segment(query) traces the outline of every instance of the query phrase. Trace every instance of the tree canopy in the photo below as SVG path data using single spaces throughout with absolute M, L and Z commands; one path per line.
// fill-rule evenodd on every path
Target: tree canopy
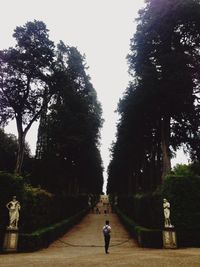
M 46 178 L 45 185 L 48 186 L 49 181 L 56 182 L 52 174 L 56 172 L 60 177 L 60 188 L 66 187 L 69 191 L 96 192 L 101 192 L 103 183 L 102 170 L 102 164 L 100 154 L 98 149 L 99 141 L 99 131 L 102 124 L 101 113 L 102 113 L 100 104 L 97 100 L 96 93 L 90 81 L 90 77 L 86 73 L 85 59 L 78 51 L 75 47 L 70 47 L 61 42 L 57 48 L 57 59 L 54 71 L 54 93 L 48 109 L 42 114 L 40 122 L 37 147 L 37 158 L 43 160 L 50 165 L 49 162 L 54 162 L 51 169 Z M 76 188 L 71 189 L 71 183 L 73 184 L 76 183 Z M 50 190 L 55 187 L 51 186 Z
M 103 168 L 99 149 L 100 129 L 102 125 L 102 112 L 100 103 L 97 99 L 97 95 L 88 75 L 85 61 L 85 57 L 81 55 L 77 48 L 65 45 L 62 41 L 55 47 L 53 42 L 49 39 L 48 30 L 43 22 L 35 20 L 15 29 L 13 36 L 16 40 L 16 46 L 0 51 L 0 126 L 2 127 L 15 118 L 18 132 L 17 149 L 18 147 L 15 173 L 21 173 L 25 147 L 25 141 L 26 135 L 35 120 L 40 120 L 37 145 L 36 158 L 35 162 L 31 161 L 31 175 L 32 183 L 41 185 L 52 191 L 61 191 L 70 193 L 102 193 L 103 178 L 102 174 Z
M 121 117 L 118 127 L 117 136 L 117 140 L 112 149 L 112 160 L 108 169 L 109 176 L 108 187 L 108 191 L 114 192 L 121 191 L 130 193 L 134 192 L 154 190 L 161 182 L 163 178 L 171 170 L 171 164 L 170 160 L 178 148 L 184 145 L 185 150 L 190 152 L 192 160 L 199 161 L 200 157 L 199 115 L 199 75 L 198 71 L 199 65 L 199 43 L 200 33 L 199 22 L 200 6 L 198 1 L 148 0 L 145 8 L 139 11 L 138 24 L 136 33 L 131 40 L 130 51 L 128 56 L 129 70 L 133 77 L 133 81 L 129 85 L 122 100 L 120 100 L 118 107 L 118 111 Z
M 18 151 L 16 167 L 16 172 L 20 173 L 23 160 L 25 139 L 27 133 L 34 121 L 38 120 L 43 108 L 47 104 L 44 100 L 49 100 L 51 67 L 53 61 L 54 51 L 53 52 L 54 46 L 53 42 L 49 40 L 48 31 L 45 24 L 40 21 L 36 21 L 32 22 L 28 22 L 22 27 L 17 27 L 14 32 L 13 36 L 16 40 L 16 44 L 15 47 L 0 51 L 0 122 L 2 126 L 10 120 L 15 118 L 18 132 Z

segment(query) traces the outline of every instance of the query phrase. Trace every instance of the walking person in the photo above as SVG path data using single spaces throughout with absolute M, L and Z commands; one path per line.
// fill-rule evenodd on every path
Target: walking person
M 109 221 L 107 220 L 106 219 L 105 224 L 103 227 L 103 232 L 105 244 L 105 252 L 106 254 L 110 253 L 108 251 L 110 240 L 111 226 L 109 225 Z

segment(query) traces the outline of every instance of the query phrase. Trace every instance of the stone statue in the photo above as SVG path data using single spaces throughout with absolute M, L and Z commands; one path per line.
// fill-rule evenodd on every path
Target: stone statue
M 164 217 L 165 220 L 164 223 L 165 228 L 170 228 L 175 227 L 171 224 L 170 215 L 170 204 L 166 198 L 164 198 L 163 201 Z
M 9 202 L 6 204 L 7 209 L 8 207 L 9 213 L 9 224 L 8 229 L 18 229 L 19 213 L 19 211 L 21 207 L 20 208 L 20 203 L 16 200 L 16 196 L 13 196 L 13 199 Z

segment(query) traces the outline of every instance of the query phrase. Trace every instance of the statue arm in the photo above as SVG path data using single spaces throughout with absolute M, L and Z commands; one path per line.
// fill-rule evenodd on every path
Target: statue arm
M 11 209 L 10 208 L 9 205 L 10 207 L 10 203 L 9 201 L 6 205 L 7 209 Z
M 20 211 L 21 207 L 19 201 L 18 204 L 18 208 Z

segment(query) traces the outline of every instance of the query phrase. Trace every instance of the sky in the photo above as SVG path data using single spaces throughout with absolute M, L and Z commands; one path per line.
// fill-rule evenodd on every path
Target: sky
M 104 166 L 104 178 L 106 182 L 106 170 L 110 160 L 110 151 L 111 143 L 115 140 L 116 126 L 119 117 L 115 111 L 119 100 L 122 96 L 131 78 L 128 76 L 128 66 L 126 57 L 129 52 L 130 40 L 135 32 L 136 28 L 135 19 L 137 16 L 138 10 L 144 6 L 144 0 L 40 0 L 36 0 L 32 1 L 22 0 L 13 1 L 9 0 L 0 0 L 1 9 L 0 24 L 0 49 L 4 49 L 14 45 L 13 31 L 18 26 L 23 26 L 27 21 L 42 20 L 46 25 L 49 30 L 50 39 L 56 44 L 61 40 L 67 45 L 73 46 L 77 47 L 80 52 L 86 56 L 86 63 L 89 68 L 87 72 L 90 75 L 92 84 L 97 92 L 98 99 L 101 103 L 103 111 L 104 124 L 101 133 L 101 154 Z M 32 154 L 35 154 L 35 147 L 37 136 L 37 122 L 32 127 L 27 136 L 27 141 L 31 148 Z M 6 128 L 6 132 L 11 132 L 16 134 L 16 127 L 14 121 Z M 181 161 L 187 163 L 181 152 L 174 161 L 174 164 Z M 105 182 L 104 189 L 107 186 Z

